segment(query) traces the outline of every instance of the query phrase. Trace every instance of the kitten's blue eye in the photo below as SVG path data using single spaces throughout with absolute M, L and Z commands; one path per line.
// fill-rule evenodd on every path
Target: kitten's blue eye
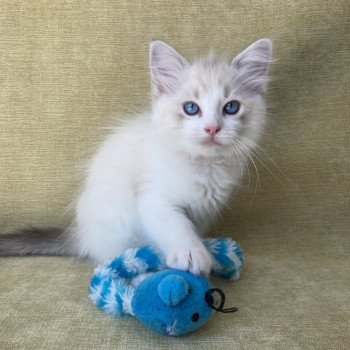
M 235 114 L 239 111 L 240 105 L 238 101 L 233 100 L 225 104 L 224 109 L 223 107 L 223 112 L 226 114 L 231 114 L 231 115 Z
M 200 110 L 199 106 L 194 102 L 187 102 L 183 105 L 183 109 L 186 114 L 191 116 L 194 115 L 198 114 Z

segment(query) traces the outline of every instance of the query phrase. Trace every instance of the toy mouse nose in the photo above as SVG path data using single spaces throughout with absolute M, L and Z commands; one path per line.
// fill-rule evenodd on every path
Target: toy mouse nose
M 160 298 L 165 304 L 170 306 L 174 306 L 178 304 L 186 297 L 189 292 L 189 286 L 187 282 L 184 277 L 177 275 L 173 274 L 165 277 L 161 281 L 158 286 L 158 294 Z

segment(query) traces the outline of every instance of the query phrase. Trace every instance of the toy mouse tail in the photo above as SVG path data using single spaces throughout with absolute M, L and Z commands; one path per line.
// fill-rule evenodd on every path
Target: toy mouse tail
M 244 264 L 244 254 L 240 246 L 237 242 L 230 238 L 209 238 L 204 240 L 204 243 L 209 252 L 212 255 L 214 263 L 211 273 L 217 276 L 231 280 L 237 280 L 240 276 L 240 274 Z
M 120 317 L 128 315 L 133 315 L 131 303 L 134 293 L 134 288 L 126 284 L 123 279 L 117 280 L 114 279 L 114 271 L 107 267 L 102 266 L 95 268 L 94 275 L 90 281 L 89 294 L 90 298 L 94 304 L 105 312 L 105 313 Z
M 36 255 L 59 256 L 75 256 L 77 251 L 74 244 L 71 229 L 51 228 L 29 228 L 10 234 L 0 234 L 0 256 L 21 256 Z

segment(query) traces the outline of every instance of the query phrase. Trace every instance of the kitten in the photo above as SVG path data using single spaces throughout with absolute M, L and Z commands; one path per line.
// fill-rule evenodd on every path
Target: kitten
M 229 62 L 211 55 L 191 63 L 164 42 L 154 40 L 150 46 L 150 66 L 152 82 L 152 110 L 128 121 L 105 140 L 90 164 L 85 185 L 77 202 L 75 225 L 62 236 L 47 229 L 48 236 L 34 229 L 22 234 L 0 236 L 0 255 L 53 254 L 61 255 L 68 254 L 91 258 L 99 263 L 113 258 L 127 249 L 152 242 L 157 245 L 166 256 L 169 267 L 207 274 L 211 269 L 212 261 L 200 238 L 210 223 L 214 221 L 236 187 L 241 182 L 243 160 L 258 141 L 265 121 L 265 106 L 263 97 L 268 79 L 267 73 L 272 44 L 269 39 L 261 39 L 254 43 Z M 24 238 L 34 236 L 32 240 Z

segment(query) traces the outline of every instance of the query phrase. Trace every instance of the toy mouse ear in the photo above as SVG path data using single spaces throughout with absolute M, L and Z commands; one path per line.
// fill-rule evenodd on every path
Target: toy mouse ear
M 174 275 L 169 275 L 163 278 L 163 280 L 159 283 L 158 288 L 158 294 L 160 298 L 166 305 L 173 306 L 177 305 L 181 301 L 188 295 L 189 291 L 189 286 L 186 280 L 181 276 L 172 274 Z

